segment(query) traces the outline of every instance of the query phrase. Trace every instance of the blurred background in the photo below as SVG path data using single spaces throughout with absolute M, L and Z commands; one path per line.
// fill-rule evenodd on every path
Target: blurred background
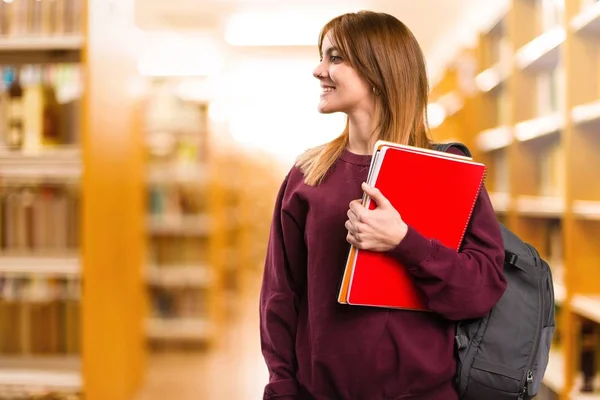
M 320 29 L 332 16 L 365 8 L 392 13 L 408 25 L 424 48 L 431 80 L 429 115 L 434 140 L 462 140 L 489 169 L 487 185 L 500 220 L 539 249 L 554 271 L 557 329 L 540 399 L 600 399 L 600 2 L 596 0 L 290 0 L 0 0 L 0 399 L 180 400 L 195 399 L 259 399 L 269 376 L 260 353 L 258 330 L 258 294 L 274 200 L 282 179 L 302 150 L 335 138 L 344 127 L 344 115 L 319 115 L 316 109 L 320 89 L 311 72 L 320 60 L 316 43 Z

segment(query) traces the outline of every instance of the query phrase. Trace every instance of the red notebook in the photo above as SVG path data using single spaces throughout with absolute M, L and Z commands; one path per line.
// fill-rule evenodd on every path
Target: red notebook
M 444 245 L 458 251 L 484 180 L 486 167 L 468 157 L 381 141 L 377 141 L 369 173 L 368 183 L 379 189 L 399 212 L 405 222 L 426 237 L 437 239 Z M 346 304 L 425 311 L 429 311 L 422 293 L 418 290 L 404 266 L 385 253 L 359 250 L 352 246 L 349 253 L 337 302 Z M 362 203 L 372 210 L 377 206 L 366 196 Z

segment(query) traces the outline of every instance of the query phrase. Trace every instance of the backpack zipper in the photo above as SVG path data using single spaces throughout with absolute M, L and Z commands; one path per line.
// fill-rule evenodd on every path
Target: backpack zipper
M 543 317 L 541 311 L 538 315 L 538 319 L 536 329 L 536 333 L 535 340 L 533 346 L 533 350 L 527 365 L 525 380 L 522 385 L 522 389 L 519 396 L 519 400 L 523 400 L 527 392 L 528 387 L 533 383 L 533 372 L 532 370 L 533 364 L 537 358 L 537 354 L 539 350 L 539 346 Z M 538 280 L 538 304 L 542 309 L 543 300 L 542 287 L 543 276 L 542 279 Z M 527 247 L 534 260 L 536 260 L 537 255 L 533 252 L 529 246 Z M 536 262 L 536 266 L 539 271 L 539 267 Z
M 527 389 L 529 385 L 533 383 L 533 372 L 530 370 L 527 371 L 526 380 L 526 384 L 525 384 L 520 392 L 518 399 L 519 400 L 524 400 L 524 397 L 527 393 Z

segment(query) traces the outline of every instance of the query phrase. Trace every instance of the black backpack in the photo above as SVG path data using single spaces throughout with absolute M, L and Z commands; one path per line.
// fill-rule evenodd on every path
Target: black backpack
M 457 367 L 455 382 L 460 400 L 530 400 L 535 396 L 540 388 L 548 363 L 550 349 L 555 328 L 555 304 L 552 274 L 549 266 L 534 247 L 523 241 L 506 227 L 500 224 L 505 250 L 504 272 L 508 283 L 507 290 L 499 301 L 483 319 L 458 321 L 455 335 Z M 433 149 L 445 152 L 451 147 L 456 147 L 468 156 L 472 156 L 465 144 L 457 143 L 436 144 Z

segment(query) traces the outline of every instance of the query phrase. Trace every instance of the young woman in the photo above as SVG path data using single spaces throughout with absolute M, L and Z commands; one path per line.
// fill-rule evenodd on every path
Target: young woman
M 506 287 L 502 269 L 504 257 L 503 243 L 495 214 L 485 189 L 480 194 L 460 252 L 447 248 L 434 239 L 425 237 L 402 221 L 402 217 L 378 191 L 365 185 L 374 142 L 378 139 L 430 148 L 426 116 L 428 86 L 425 64 L 419 45 L 407 27 L 394 17 L 386 14 L 363 11 L 336 17 L 323 28 L 319 42 L 320 62 L 313 73 L 323 88 L 318 108 L 321 113 L 343 112 L 347 114 L 347 127 L 338 139 L 304 153 L 285 178 L 278 194 L 273 218 L 260 299 L 261 346 L 271 376 L 264 393 L 264 399 L 308 400 L 372 400 L 395 399 L 428 400 L 456 400 L 457 396 L 453 383 L 455 364 L 453 352 L 455 320 L 483 317 L 502 296 Z M 408 267 L 417 285 L 426 294 L 431 313 L 342 305 L 336 301 L 350 244 L 362 249 L 386 252 Z M 359 202 L 364 191 L 374 199 L 379 208 L 367 211 Z

